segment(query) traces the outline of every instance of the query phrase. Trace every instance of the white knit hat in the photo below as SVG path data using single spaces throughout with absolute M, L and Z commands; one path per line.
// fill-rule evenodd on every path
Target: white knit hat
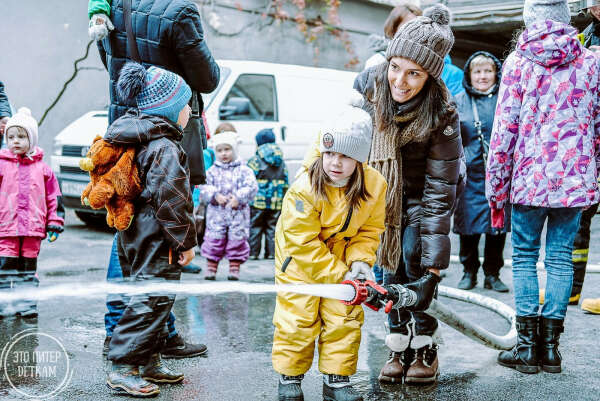
M 523 11 L 523 17 L 526 27 L 537 21 L 551 20 L 567 24 L 570 24 L 571 16 L 567 0 L 525 0 Z
M 367 161 L 370 151 L 372 136 L 372 120 L 368 113 L 357 106 L 362 103 L 363 100 L 361 95 L 356 92 L 350 100 L 350 104 L 343 107 L 342 112 L 326 125 L 326 127 L 322 132 L 320 140 L 320 152 L 335 152 L 343 154 L 361 163 Z
M 5 133 L 12 127 L 20 127 L 24 129 L 27 133 L 30 147 L 26 155 L 30 155 L 35 152 L 35 148 L 38 144 L 38 125 L 35 119 L 32 117 L 30 109 L 26 107 L 21 107 L 13 116 L 9 118 L 5 128 Z
M 231 146 L 234 153 L 234 159 L 238 154 L 238 144 L 240 143 L 240 139 L 238 134 L 234 132 L 229 131 L 225 131 L 218 134 L 211 136 L 211 138 L 208 142 L 209 146 L 215 150 L 218 145 L 226 144 Z

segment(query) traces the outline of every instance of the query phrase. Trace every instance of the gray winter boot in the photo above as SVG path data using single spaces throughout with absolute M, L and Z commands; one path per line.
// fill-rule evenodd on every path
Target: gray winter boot
M 301 387 L 301 382 L 305 375 L 291 376 L 282 375 L 279 381 L 278 390 L 278 401 L 304 401 L 303 393 Z
M 333 375 L 324 375 L 323 378 L 324 381 L 323 386 L 323 397 L 324 401 L 363 401 L 363 397 L 352 386 L 350 382 L 349 376 Z

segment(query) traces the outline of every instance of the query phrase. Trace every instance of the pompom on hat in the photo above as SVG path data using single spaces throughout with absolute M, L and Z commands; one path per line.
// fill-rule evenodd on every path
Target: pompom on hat
M 38 144 L 38 124 L 36 120 L 32 117 L 31 110 L 26 107 L 21 107 L 13 116 L 9 118 L 6 124 L 5 129 L 5 135 L 11 127 L 20 127 L 24 129 L 27 133 L 29 141 L 29 149 L 26 155 L 31 155 L 35 153 L 35 149 Z
M 360 108 L 364 98 L 355 90 L 353 95 L 349 100 L 349 104 L 342 107 L 342 111 L 330 122 L 322 132 L 319 147 L 320 152 L 334 152 L 343 154 L 357 161 L 362 163 L 367 161 L 370 152 L 372 137 L 372 121 L 370 115 L 365 111 Z
M 190 88 L 180 75 L 158 67 L 151 66 L 147 69 L 141 64 L 134 62 L 128 62 L 121 70 L 117 84 L 117 91 L 120 98 L 125 101 L 135 99 L 139 109 L 142 113 L 164 117 L 175 123 L 177 122 L 179 114 L 191 98 L 192 93 Z
M 388 61 L 394 57 L 400 57 L 408 59 L 419 65 L 437 80 L 441 75 L 444 67 L 444 59 L 454 44 L 454 36 L 450 28 L 451 12 L 447 7 L 441 4 L 437 4 L 424 10 L 423 15 L 401 26 L 385 52 Z
M 568 24 L 570 23 L 571 17 L 567 0 L 525 0 L 523 11 L 523 17 L 526 27 L 532 24 L 536 21 L 550 20 Z

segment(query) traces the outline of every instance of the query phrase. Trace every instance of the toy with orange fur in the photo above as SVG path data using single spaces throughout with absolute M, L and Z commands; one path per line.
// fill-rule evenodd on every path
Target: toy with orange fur
M 134 210 L 133 201 L 142 191 L 138 170 L 135 159 L 135 147 L 110 144 L 97 135 L 86 157 L 80 161 L 80 169 L 90 172 L 90 182 L 81 195 L 82 204 L 88 205 L 94 209 L 107 208 L 107 224 L 121 231 L 127 229 L 133 220 Z

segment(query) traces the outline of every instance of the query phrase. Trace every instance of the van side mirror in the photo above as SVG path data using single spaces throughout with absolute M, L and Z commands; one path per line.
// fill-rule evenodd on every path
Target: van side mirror
M 250 102 L 248 98 L 242 97 L 232 97 L 224 104 L 219 107 L 219 118 L 222 120 L 226 120 L 234 116 L 241 116 L 250 114 Z

